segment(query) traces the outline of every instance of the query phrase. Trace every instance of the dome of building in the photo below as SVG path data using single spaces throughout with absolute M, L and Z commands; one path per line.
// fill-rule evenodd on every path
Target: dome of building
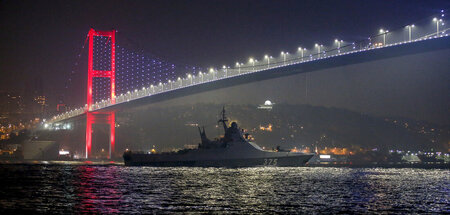
M 266 100 L 264 104 L 265 105 L 269 106 L 273 104 L 272 103 L 270 100 Z

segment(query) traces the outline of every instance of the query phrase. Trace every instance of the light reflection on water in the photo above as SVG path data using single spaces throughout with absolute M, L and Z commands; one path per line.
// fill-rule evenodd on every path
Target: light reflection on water
M 418 169 L 390 169 L 313 168 L 309 167 L 293 168 L 248 168 L 236 169 L 214 168 L 168 168 L 104 166 L 47 165 L 0 165 L 0 212 L 10 212 L 14 210 L 61 213 L 77 213 L 81 212 L 98 213 L 129 213 L 188 212 L 284 213 L 434 213 L 450 212 L 450 171 L 439 169 L 432 170 Z

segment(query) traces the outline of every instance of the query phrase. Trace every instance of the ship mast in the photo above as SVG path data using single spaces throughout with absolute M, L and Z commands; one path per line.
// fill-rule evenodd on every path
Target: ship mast
M 225 112 L 225 108 L 223 105 L 223 109 L 221 113 L 222 117 L 218 122 L 219 123 L 221 122 L 223 125 L 225 132 L 227 131 L 227 127 L 226 123 L 228 120 L 226 117 Z

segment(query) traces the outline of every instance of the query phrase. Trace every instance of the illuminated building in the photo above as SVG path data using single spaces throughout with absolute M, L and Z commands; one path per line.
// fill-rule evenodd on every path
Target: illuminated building
M 34 97 L 34 101 L 39 107 L 39 111 L 40 113 L 44 113 L 45 109 L 45 107 L 47 104 L 47 100 L 45 96 L 43 95 L 38 95 L 40 96 L 36 96 Z
M 275 103 L 273 103 L 269 100 L 266 100 L 264 104 L 258 106 L 258 109 L 268 110 L 272 110 L 273 106 Z

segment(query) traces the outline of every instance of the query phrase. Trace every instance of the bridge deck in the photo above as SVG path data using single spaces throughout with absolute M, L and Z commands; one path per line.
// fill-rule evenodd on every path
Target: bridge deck
M 122 102 L 116 98 L 116 104 L 106 104 L 105 107 L 96 108 L 94 112 L 104 112 L 119 111 L 130 108 L 143 105 L 162 101 L 213 90 L 276 78 L 303 73 L 305 73 L 337 67 L 353 64 L 356 64 L 401 56 L 416 54 L 433 51 L 446 49 L 450 49 L 450 39 L 447 35 L 437 38 L 420 40 L 416 41 L 390 45 L 383 47 L 374 48 L 356 51 L 349 53 L 340 54 L 303 62 L 298 62 L 285 65 L 279 65 L 273 68 L 264 69 L 257 71 L 245 73 L 228 77 L 223 77 L 212 80 L 181 87 L 158 92 L 152 95 L 144 94 L 139 91 L 135 93 L 131 93 L 130 98 Z M 55 122 L 66 120 L 75 117 L 83 115 L 84 109 L 79 109 L 72 116 L 64 117 L 52 121 Z

